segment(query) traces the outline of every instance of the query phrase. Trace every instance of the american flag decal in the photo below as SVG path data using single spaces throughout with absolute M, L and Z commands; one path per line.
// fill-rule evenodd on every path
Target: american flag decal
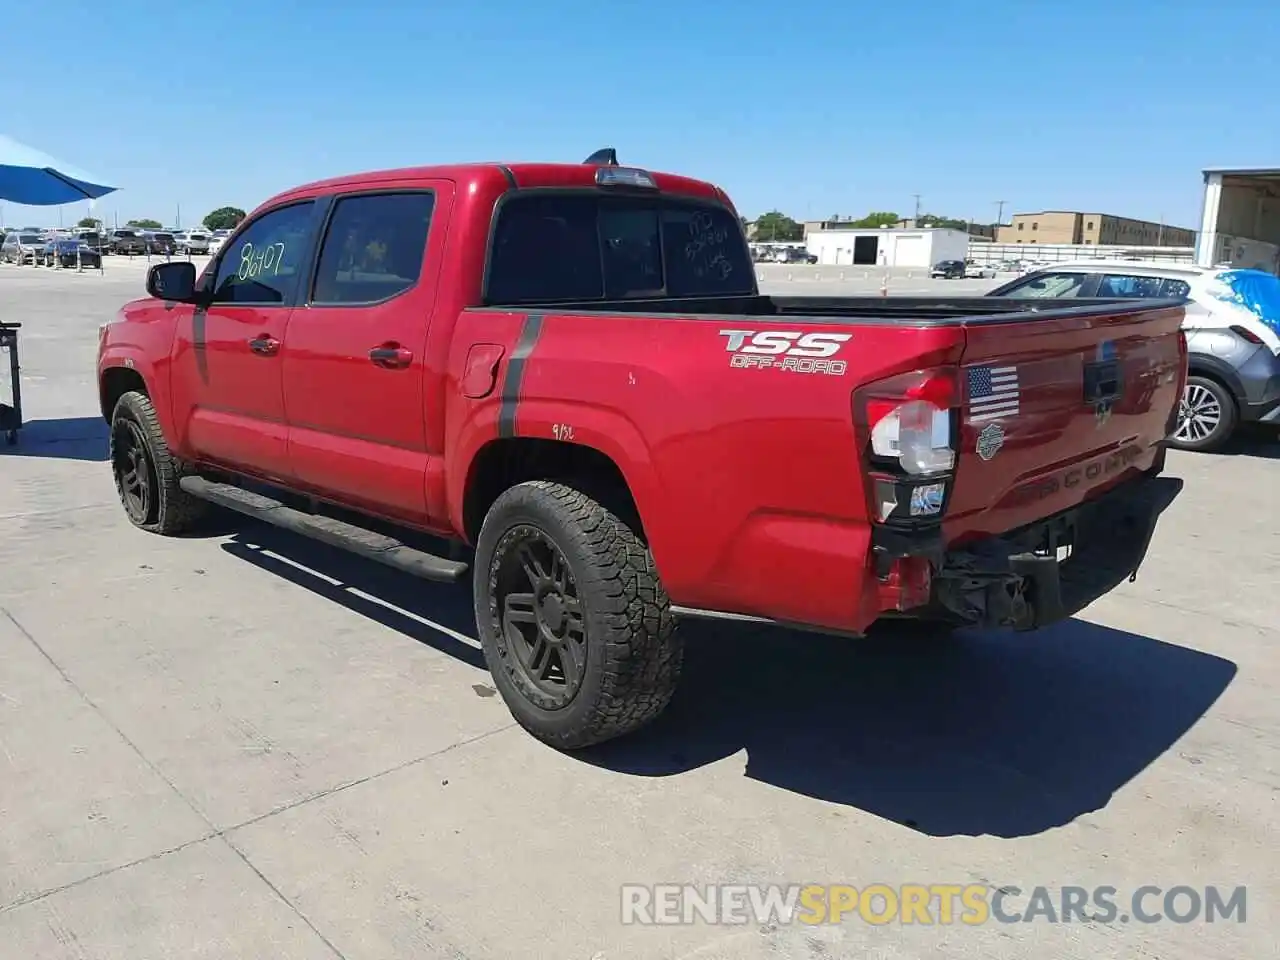
M 981 422 L 999 419 L 1016 415 L 1019 411 L 1020 392 L 1017 366 L 997 367 L 981 366 L 969 368 L 967 373 L 968 385 L 968 418 L 970 422 Z

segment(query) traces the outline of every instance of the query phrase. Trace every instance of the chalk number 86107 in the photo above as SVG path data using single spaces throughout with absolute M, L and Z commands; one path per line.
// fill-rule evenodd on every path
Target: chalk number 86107
M 240 259 L 237 270 L 237 279 L 244 281 L 262 276 L 273 276 L 278 275 L 285 250 L 285 243 L 279 242 L 256 249 L 251 242 L 244 242 L 240 252 Z

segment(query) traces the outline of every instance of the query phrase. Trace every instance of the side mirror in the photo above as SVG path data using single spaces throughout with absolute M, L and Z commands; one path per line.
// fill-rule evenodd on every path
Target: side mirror
M 167 301 L 183 303 L 194 303 L 196 299 L 196 272 L 195 265 L 188 261 L 176 261 L 153 265 L 148 272 L 146 282 L 146 291 L 150 296 Z

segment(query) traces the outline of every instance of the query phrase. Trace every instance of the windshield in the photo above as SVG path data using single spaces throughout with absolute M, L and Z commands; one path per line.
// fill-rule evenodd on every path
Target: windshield
M 45 241 L 37 235 L 22 235 L 20 238 L 20 243 L 24 245 L 38 245 Z
M 670 197 L 615 196 L 580 191 L 516 194 L 502 203 L 493 233 L 488 271 L 487 300 L 491 303 L 747 295 L 755 294 L 754 270 L 740 222 L 723 206 Z
M 1031 278 L 1000 295 L 1011 298 L 1062 298 L 1079 296 L 1086 276 L 1081 273 L 1050 273 Z

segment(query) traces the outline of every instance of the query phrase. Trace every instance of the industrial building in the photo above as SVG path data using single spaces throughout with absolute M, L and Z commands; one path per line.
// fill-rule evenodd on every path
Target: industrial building
M 1222 264 L 1243 268 L 1256 268 L 1280 274 L 1280 168 L 1212 168 L 1203 171 L 1204 183 L 1201 224 L 1196 251 L 1196 264 L 1207 267 Z
M 806 231 L 805 245 L 810 253 L 816 256 L 818 264 L 835 265 L 872 265 L 893 268 L 928 268 L 942 260 L 964 260 L 967 255 L 969 238 L 965 231 L 945 228 L 905 229 L 885 227 L 869 228 L 814 229 Z
M 834 216 L 824 220 L 810 220 L 802 223 L 805 238 L 812 232 L 827 230 L 838 230 L 861 229 L 853 226 L 856 218 Z M 970 238 L 994 240 L 996 228 L 995 224 L 985 224 L 970 222 L 965 225 Z M 887 225 L 891 228 L 916 230 L 921 229 L 937 229 L 942 227 L 930 221 L 919 223 L 914 219 L 900 219 Z M 949 225 L 954 227 L 958 221 L 952 221 Z
M 1014 214 L 1009 224 L 999 226 L 995 242 L 1002 244 L 1071 244 L 1091 246 L 1158 246 L 1189 247 L 1195 244 L 1195 232 L 1189 229 L 1106 214 L 1069 211 L 1045 211 L 1037 213 Z

